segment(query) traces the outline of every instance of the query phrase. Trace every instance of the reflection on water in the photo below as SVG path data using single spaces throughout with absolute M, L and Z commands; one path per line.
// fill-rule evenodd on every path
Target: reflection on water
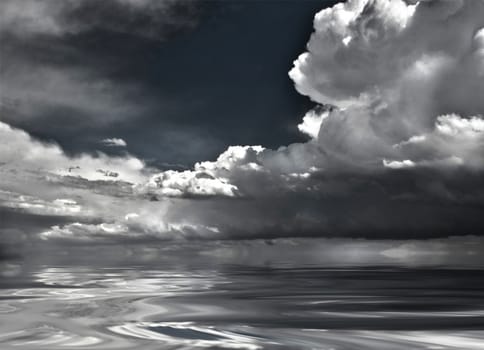
M 0 342 L 2 349 L 325 349 L 406 349 L 484 349 L 484 272 L 476 270 L 367 268 L 269 267 L 252 267 L 237 265 L 210 267 L 157 267 L 150 266 L 98 267 L 43 266 L 28 269 L 12 264 L 8 267 L 14 272 L 4 273 L 0 285 Z

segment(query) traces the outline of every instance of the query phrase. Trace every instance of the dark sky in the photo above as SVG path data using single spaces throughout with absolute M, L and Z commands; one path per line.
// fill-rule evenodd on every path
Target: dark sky
M 100 81 L 91 84 L 108 84 L 103 90 L 94 86 L 68 88 L 70 94 L 87 94 L 86 99 L 78 103 L 75 98 L 53 99 L 49 96 L 34 98 L 25 93 L 14 93 L 2 102 L 2 115 L 6 121 L 43 139 L 57 141 L 68 153 L 91 152 L 100 149 L 108 153 L 116 151 L 98 144 L 101 139 L 120 136 L 128 143 L 130 152 L 160 167 L 167 163 L 189 166 L 196 161 L 214 158 L 230 145 L 260 144 L 267 147 L 276 147 L 303 140 L 296 127 L 304 114 L 313 105 L 308 98 L 297 93 L 287 75 L 294 59 L 303 51 L 312 30 L 312 19 L 315 13 L 336 1 L 192 1 L 180 2 L 169 14 L 159 13 L 161 20 L 146 19 L 143 25 L 145 13 L 136 18 L 121 6 L 107 8 L 100 2 L 85 1 L 83 6 L 67 7 L 58 16 L 60 23 L 81 23 L 75 29 L 59 34 L 39 33 L 29 36 L 6 31 L 2 38 L 5 47 L 2 70 L 4 75 L 12 71 L 29 74 L 18 66 L 22 64 L 39 69 L 46 67 L 67 76 L 75 76 L 73 84 L 86 76 Z M 120 110 L 107 117 L 102 109 L 90 108 L 90 93 Z

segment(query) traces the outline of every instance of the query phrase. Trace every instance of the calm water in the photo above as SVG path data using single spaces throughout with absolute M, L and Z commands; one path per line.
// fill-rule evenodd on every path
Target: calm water
M 127 263 L 93 267 L 79 264 L 26 264 L 13 261 L 3 264 L 0 294 L 0 349 L 298 349 L 385 349 L 484 349 L 484 271 L 472 269 L 366 267 L 362 268 L 306 266 L 255 266 L 231 264 L 170 264 L 160 259 L 159 263 L 133 264 Z

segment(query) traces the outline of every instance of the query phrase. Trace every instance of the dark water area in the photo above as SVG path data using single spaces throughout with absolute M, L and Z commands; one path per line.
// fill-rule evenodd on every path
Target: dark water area
M 378 349 L 484 349 L 484 270 L 472 268 L 369 266 L 351 267 L 334 267 L 311 265 L 292 266 L 288 264 L 260 265 L 198 262 L 184 263 L 156 259 L 147 263 L 86 264 L 72 263 L 29 264 L 12 261 L 3 264 L 0 286 L 0 349 L 325 349 L 329 350 Z

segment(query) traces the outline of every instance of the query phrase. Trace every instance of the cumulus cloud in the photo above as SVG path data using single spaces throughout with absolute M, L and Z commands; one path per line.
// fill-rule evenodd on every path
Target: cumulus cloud
M 482 90 L 484 81 L 482 73 L 482 28 L 484 24 L 484 5 L 483 1 L 469 2 L 460 1 L 452 2 L 423 1 L 412 5 L 400 0 L 383 1 L 350 0 L 322 11 L 315 16 L 315 30 L 308 44 L 308 50 L 298 58 L 289 74 L 294 81 L 296 89 L 318 103 L 335 105 L 339 111 L 330 114 L 320 131 L 319 140 L 324 147 L 356 162 L 379 166 L 381 158 L 393 157 L 393 167 L 401 167 L 424 161 L 427 165 L 448 158 L 459 157 L 464 165 L 483 167 L 484 163 L 474 157 L 483 147 L 479 140 L 484 106 L 475 88 Z M 447 147 L 437 138 L 448 136 L 451 142 Z M 404 149 L 409 148 L 411 143 L 414 152 L 411 159 Z M 417 142 L 428 133 L 434 134 L 425 142 Z M 404 147 L 390 147 L 407 142 Z
M 239 189 L 231 183 L 229 178 L 238 172 L 248 172 L 257 171 L 260 167 L 257 160 L 257 155 L 265 149 L 260 146 L 231 146 L 213 162 L 208 161 L 196 163 L 193 170 L 179 171 L 168 170 L 152 176 L 148 182 L 137 188 L 141 192 L 146 192 L 155 195 L 179 197 L 186 196 L 222 196 L 233 197 L 237 196 Z
M 455 114 L 450 114 L 437 117 L 433 131 L 426 134 L 414 136 L 407 140 L 393 146 L 398 150 L 401 157 L 412 157 L 416 161 L 388 161 L 384 160 L 384 165 L 389 166 L 399 164 L 406 166 L 466 166 L 480 171 L 484 165 L 484 159 L 482 156 L 482 152 L 484 145 L 484 119 L 474 116 L 466 119 Z

